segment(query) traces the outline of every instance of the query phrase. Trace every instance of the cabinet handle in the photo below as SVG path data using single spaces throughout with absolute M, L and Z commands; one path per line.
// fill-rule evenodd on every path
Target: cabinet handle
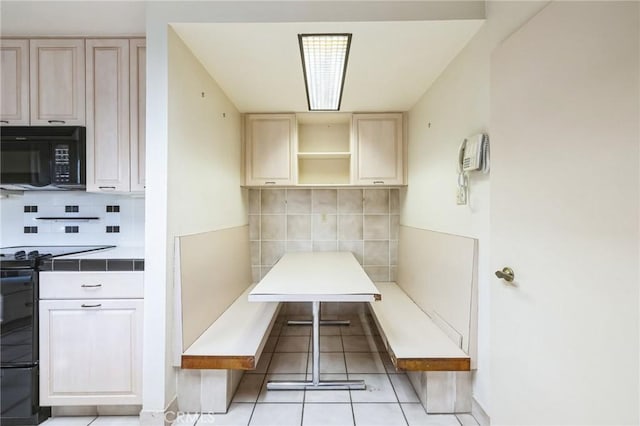
M 277 183 L 274 181 L 265 181 L 265 184 L 268 185 L 274 185 Z
M 87 304 L 82 304 L 81 307 L 86 308 L 91 308 L 100 307 L 103 305 L 101 304 L 95 304 L 91 305 Z
M 86 288 L 93 288 L 102 287 L 102 284 L 98 284 L 92 285 L 82 284 L 81 287 Z
M 373 184 L 384 184 L 384 181 L 374 181 Z
M 9 121 L 7 120 L 0 120 L 1 123 L 9 124 Z
M 117 188 L 114 186 L 99 186 L 98 188 L 102 190 L 114 190 Z
M 66 124 L 66 121 L 62 120 L 48 120 L 48 123 L 51 124 Z

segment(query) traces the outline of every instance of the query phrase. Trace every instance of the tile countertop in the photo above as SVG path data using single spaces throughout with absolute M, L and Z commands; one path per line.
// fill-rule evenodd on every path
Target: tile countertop
M 72 259 L 138 259 L 136 260 L 144 259 L 144 247 L 127 247 L 117 246 L 115 247 L 89 252 L 57 257 L 53 260 Z
M 76 272 L 95 271 L 144 271 L 144 247 L 114 247 L 108 249 L 57 257 L 43 262 L 39 269 L 42 271 L 72 271 Z

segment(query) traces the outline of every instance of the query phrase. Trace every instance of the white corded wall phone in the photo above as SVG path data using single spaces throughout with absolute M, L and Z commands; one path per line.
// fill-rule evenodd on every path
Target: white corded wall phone
M 488 135 L 483 133 L 471 136 L 463 140 L 462 144 L 460 145 L 458 159 L 458 181 L 457 204 L 462 205 L 467 204 L 468 196 L 468 184 L 469 172 L 474 171 L 480 171 L 486 174 L 489 170 L 489 140 Z

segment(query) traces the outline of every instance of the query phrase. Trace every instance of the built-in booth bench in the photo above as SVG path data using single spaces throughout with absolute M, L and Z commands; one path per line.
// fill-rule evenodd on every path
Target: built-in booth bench
M 471 370 L 475 368 L 477 329 L 477 241 L 469 238 L 401 226 L 398 251 L 397 282 L 376 282 L 383 300 L 369 303 L 370 314 L 395 367 L 406 372 L 428 413 L 458 413 L 471 411 Z M 175 365 L 181 368 L 178 374 L 178 407 L 180 411 L 226 412 L 244 371 L 256 368 L 280 309 L 279 303 L 248 302 L 247 294 L 252 288 L 251 282 L 248 226 L 179 237 L 176 242 L 175 279 L 176 340 Z
M 175 336 L 176 344 L 175 365 L 181 367 L 178 373 L 178 407 L 180 411 L 225 413 L 245 370 L 252 370 L 256 368 L 278 314 L 280 303 L 249 302 L 247 295 L 251 288 L 250 252 L 248 226 L 243 226 L 176 238 L 175 275 L 176 320 Z
M 472 403 L 471 380 L 471 370 L 475 368 L 477 329 L 477 240 L 448 234 L 401 226 L 398 251 L 397 282 L 376 282 L 382 296 L 382 301 L 369 303 L 370 313 L 393 363 L 397 369 L 406 371 L 420 399 L 428 413 L 451 413 L 470 412 Z

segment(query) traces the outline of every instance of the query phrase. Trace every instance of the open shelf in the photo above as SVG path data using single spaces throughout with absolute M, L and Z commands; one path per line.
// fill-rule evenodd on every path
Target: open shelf
M 349 159 L 351 156 L 351 152 L 298 152 L 298 159 Z
M 345 185 L 351 183 L 351 114 L 339 113 L 303 113 L 297 115 L 298 129 L 298 184 L 305 185 Z
M 350 158 L 337 158 L 311 159 L 299 158 L 298 167 L 298 183 L 303 185 L 308 184 L 322 184 L 326 185 L 337 184 L 349 184 L 351 179 L 350 174 Z

